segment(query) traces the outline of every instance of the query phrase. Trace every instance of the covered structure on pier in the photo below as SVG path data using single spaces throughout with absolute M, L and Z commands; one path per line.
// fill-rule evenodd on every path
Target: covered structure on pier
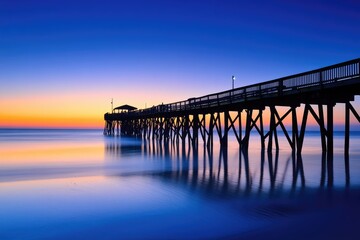
M 113 113 L 128 112 L 136 110 L 137 108 L 126 104 L 124 105 L 122 105 L 117 107 L 113 109 Z

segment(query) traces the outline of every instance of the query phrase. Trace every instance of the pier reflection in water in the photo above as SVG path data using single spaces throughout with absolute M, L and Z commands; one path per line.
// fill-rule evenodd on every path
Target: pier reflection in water
M 0 136 L 1 165 L 0 184 L 0 239 L 210 239 L 358 239 L 360 222 L 360 189 L 360 134 L 353 132 L 348 161 L 344 161 L 343 134 L 335 134 L 334 145 L 334 158 L 332 164 L 322 155 L 320 138 L 314 133 L 309 132 L 301 156 L 295 155 L 288 149 L 270 152 L 262 151 L 256 138 L 251 138 L 248 152 L 241 151 L 236 140 L 230 138 L 227 150 L 221 149 L 218 142 L 214 142 L 213 148 L 204 147 L 201 142 L 196 146 L 154 141 L 144 142 L 140 139 L 99 135 L 97 130 L 72 131 L 68 130 L 27 130 L 25 136 L 23 130 L 4 130 Z
M 108 141 L 106 147 L 106 153 L 114 160 L 123 158 L 133 154 L 141 156 L 145 159 L 156 159 L 161 167 L 149 175 L 158 176 L 170 181 L 187 184 L 192 187 L 224 195 L 243 194 L 273 194 L 287 192 L 292 193 L 309 187 L 313 188 L 320 187 L 332 187 L 334 183 L 334 171 L 327 161 L 325 152 L 314 153 L 304 153 L 304 157 L 291 151 L 265 151 L 260 148 L 254 148 L 247 151 L 231 146 L 226 150 L 219 145 L 214 147 L 198 145 L 164 142 L 153 140 L 134 141 L 130 144 L 121 145 L 122 140 L 118 140 Z M 347 157 L 344 165 L 335 170 L 337 177 L 336 182 L 337 186 L 349 187 L 350 183 L 349 156 Z M 129 139 L 123 137 L 126 143 Z
M 280 237 L 295 239 L 313 239 L 325 237 L 332 239 L 336 238 L 351 239 L 358 233 L 357 227 L 360 223 L 357 217 L 360 212 L 357 202 L 360 198 L 359 189 L 359 154 L 356 150 L 349 157 L 335 151 L 333 164 L 329 164 L 325 153 L 309 148 L 304 150 L 302 155 L 295 154 L 291 151 L 285 150 L 268 152 L 254 146 L 250 147 L 248 151 L 241 151 L 236 143 L 230 144 L 227 149 L 222 149 L 219 144 L 215 143 L 213 148 L 206 146 L 166 142 L 161 142 L 154 140 L 139 142 L 136 147 L 120 147 L 121 143 L 128 138 L 114 138 L 107 143 L 106 152 L 112 161 L 128 161 L 128 154 L 136 149 L 146 161 L 151 161 L 159 166 L 156 170 L 143 172 L 140 176 L 159 181 L 173 189 L 179 189 L 188 193 L 195 198 L 200 198 L 205 204 L 213 203 L 215 211 L 229 211 L 238 216 L 248 218 L 241 223 L 236 220 L 229 220 L 229 216 L 225 215 L 218 221 L 226 221 L 226 225 L 233 230 L 238 228 L 240 232 L 228 238 L 233 239 L 248 239 L 259 238 L 276 239 Z M 246 222 L 254 221 L 259 223 L 257 227 L 246 230 L 241 230 Z M 183 219 L 179 218 L 174 224 L 183 225 Z M 354 166 L 350 171 L 349 165 Z M 355 174 L 351 179 L 350 173 Z M 312 145 L 311 138 L 308 144 Z M 227 234 L 225 229 L 223 234 Z

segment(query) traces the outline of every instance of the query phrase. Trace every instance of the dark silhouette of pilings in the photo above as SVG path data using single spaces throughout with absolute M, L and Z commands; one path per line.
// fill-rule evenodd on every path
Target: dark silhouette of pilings
M 145 109 L 120 113 L 104 114 L 105 122 L 104 135 L 124 135 L 141 137 L 145 139 L 156 139 L 162 142 L 173 142 L 197 146 L 200 139 L 208 147 L 212 147 L 216 138 L 223 149 L 227 148 L 229 135 L 231 132 L 235 136 L 240 148 L 246 152 L 249 147 L 251 135 L 258 134 L 260 138 L 260 144 L 263 151 L 267 148 L 268 152 L 279 149 L 278 132 L 281 130 L 294 154 L 300 155 L 303 147 L 309 116 L 314 119 L 320 130 L 321 146 L 327 162 L 328 178 L 330 182 L 333 175 L 334 141 L 334 106 L 339 103 L 345 103 L 345 142 L 344 146 L 345 166 L 348 171 L 349 166 L 350 112 L 360 123 L 360 117 L 351 103 L 360 92 L 360 58 L 311 71 L 261 83 L 212 94 L 179 102 L 164 104 Z M 280 107 L 286 111 L 282 113 Z
M 300 106 L 288 106 L 288 110 L 282 115 L 277 111 L 277 106 L 273 105 L 267 108 L 253 109 L 240 109 L 236 111 L 229 110 L 221 112 L 219 111 L 206 114 L 200 113 L 193 113 L 182 116 L 158 117 L 113 121 L 106 121 L 105 128 L 107 135 L 123 134 L 124 135 L 141 137 L 145 139 L 157 139 L 161 141 L 166 141 L 187 143 L 193 145 L 197 145 L 200 140 L 207 146 L 213 145 L 215 135 L 221 146 L 227 147 L 229 135 L 231 132 L 238 142 L 240 147 L 244 150 L 248 149 L 251 135 L 258 134 L 260 139 L 261 148 L 270 151 L 279 149 L 278 131 L 282 131 L 290 147 L 294 152 L 301 153 L 303 147 L 309 116 L 313 118 L 319 127 L 321 141 L 322 151 L 326 153 L 330 165 L 333 158 L 333 139 L 334 131 L 333 120 L 334 116 L 333 109 L 336 104 L 332 102 L 324 104 L 316 104 L 319 110 L 316 112 L 312 105 L 308 103 L 304 104 L 301 120 L 300 129 L 298 123 L 298 113 L 300 110 Z M 360 123 L 360 116 L 349 101 L 345 103 L 345 140 L 344 151 L 347 160 L 349 153 L 350 123 L 350 113 L 352 113 Z M 264 117 L 268 117 L 268 126 L 264 126 Z M 323 109 L 325 105 L 326 109 L 326 117 Z M 287 126 L 284 122 L 292 122 Z M 245 126 L 241 125 L 245 121 Z

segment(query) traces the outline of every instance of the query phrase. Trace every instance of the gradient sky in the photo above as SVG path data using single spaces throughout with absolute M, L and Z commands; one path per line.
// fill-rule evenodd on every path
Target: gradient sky
M 114 105 L 129 104 L 140 108 L 185 99 L 231 88 L 231 75 L 237 76 L 236 87 L 252 84 L 333 64 L 360 57 L 360 1 L 290 1 L 273 1 L 211 0 L 205 1 L 183 0 L 131 0 L 127 1 L 93 0 L 80 1 L 56 0 L 47 1 L 25 0 L 0 0 L 0 127 L 103 127 L 103 113 L 111 110 L 110 101 L 114 97 Z

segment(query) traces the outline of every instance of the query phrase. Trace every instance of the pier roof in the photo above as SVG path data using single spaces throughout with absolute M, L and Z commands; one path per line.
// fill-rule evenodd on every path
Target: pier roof
M 137 108 L 126 104 L 125 105 L 119 106 L 113 109 L 114 110 L 125 110 L 132 111 L 137 109 Z

